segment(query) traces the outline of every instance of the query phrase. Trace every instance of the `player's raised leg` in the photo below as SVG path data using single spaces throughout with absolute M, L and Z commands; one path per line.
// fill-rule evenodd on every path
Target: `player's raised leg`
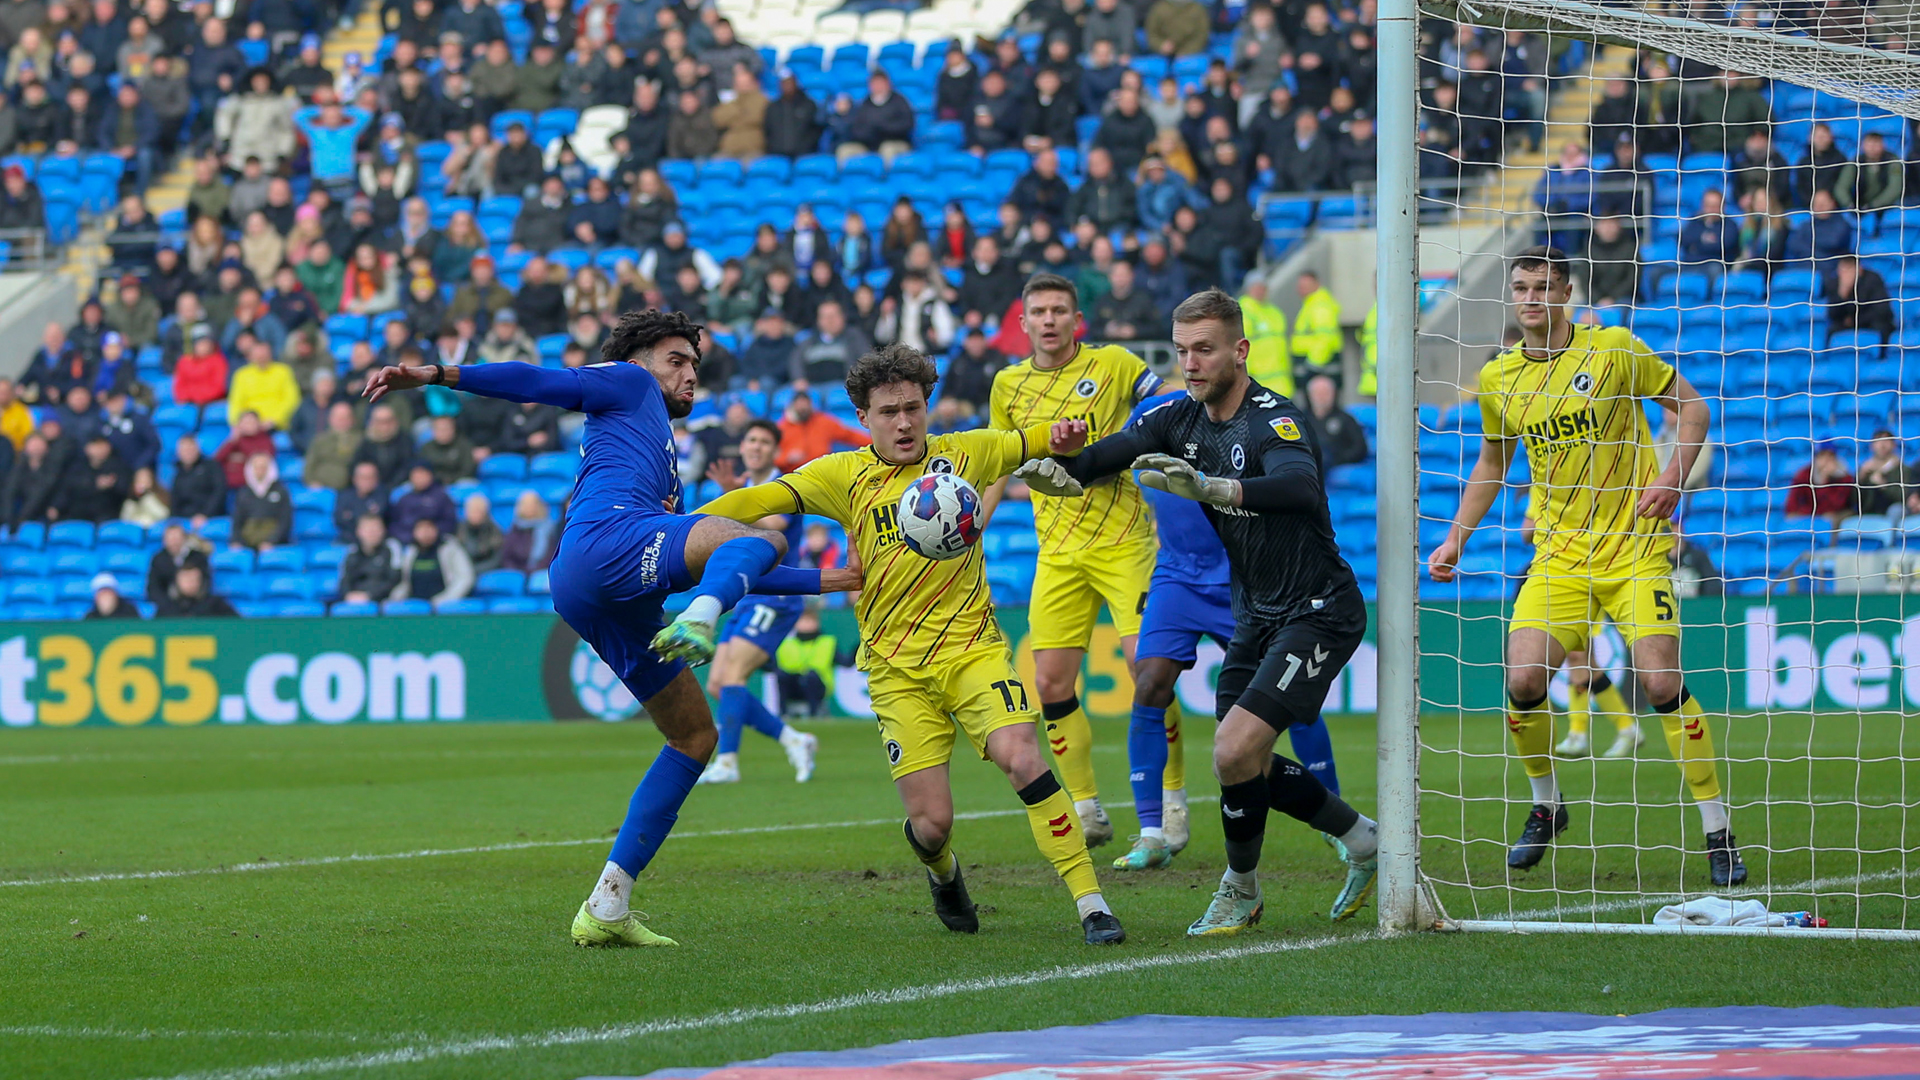
M 1568 827 L 1570 817 L 1560 793 L 1552 757 L 1552 719 L 1548 704 L 1549 677 L 1564 662 L 1568 649 L 1555 635 L 1533 625 L 1514 628 L 1506 640 L 1506 724 L 1530 787 L 1531 807 L 1518 839 L 1508 854 L 1508 867 L 1526 870 L 1538 864 L 1555 838 Z M 1516 620 L 1529 600 L 1526 592 L 1544 579 L 1530 578 L 1516 604 Z
M 667 742 L 636 789 L 600 877 L 572 923 L 572 936 L 577 945 L 669 946 L 677 943 L 645 927 L 647 916 L 631 907 L 634 883 L 668 837 L 679 810 L 715 746 L 716 735 L 705 697 L 695 677 L 676 662 L 662 662 L 641 656 L 633 645 L 612 644 L 607 633 L 596 633 L 589 640 L 642 701 Z
M 713 655 L 718 619 L 752 591 L 777 592 L 775 583 L 762 584 L 787 550 L 783 535 L 714 516 L 699 519 L 685 538 L 682 559 L 697 581 L 687 607 L 655 637 L 652 648 L 662 656 L 698 665 L 709 661 Z

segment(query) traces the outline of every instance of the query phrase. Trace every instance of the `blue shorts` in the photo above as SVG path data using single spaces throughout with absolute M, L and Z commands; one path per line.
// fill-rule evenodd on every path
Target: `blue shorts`
M 1136 659 L 1165 658 L 1189 666 L 1197 660 L 1197 646 L 1201 636 L 1210 636 L 1223 646 L 1233 638 L 1236 626 L 1232 612 L 1230 585 L 1197 585 L 1156 576 L 1150 585 L 1135 651 Z
M 665 624 L 664 603 L 669 594 L 691 588 L 695 582 L 683 557 L 687 535 L 703 515 L 655 514 L 572 524 L 565 530 L 549 571 L 554 610 L 585 640 L 643 704 L 662 690 L 685 666 L 681 661 L 661 659 L 651 651 L 651 640 Z
M 719 636 L 719 642 L 740 638 L 772 656 L 792 630 L 804 608 L 803 598 L 798 596 L 763 596 L 751 595 L 744 598 L 729 618 Z

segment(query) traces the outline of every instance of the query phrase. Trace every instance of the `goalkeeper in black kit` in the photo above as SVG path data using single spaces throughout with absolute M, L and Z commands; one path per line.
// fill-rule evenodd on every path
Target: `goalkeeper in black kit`
M 1187 929 L 1190 936 L 1232 934 L 1259 921 L 1264 908 L 1256 874 L 1269 809 L 1280 811 L 1337 839 L 1349 872 L 1329 912 L 1336 922 L 1357 913 L 1374 887 L 1377 844 L 1375 823 L 1332 794 L 1300 764 L 1274 752 L 1277 736 L 1291 725 L 1313 723 L 1335 678 L 1364 638 L 1366 607 L 1352 571 L 1339 554 L 1326 501 L 1320 452 L 1305 415 L 1286 398 L 1249 379 L 1241 310 L 1233 297 L 1216 289 L 1193 295 L 1174 309 L 1172 335 L 1188 395 L 1143 414 L 1123 431 L 1097 442 L 1075 457 L 1041 458 L 1016 473 L 1037 491 L 1068 490 L 1129 468 L 1140 469 L 1140 483 L 1202 503 L 1229 556 L 1236 630 L 1218 677 L 1214 770 L 1222 786 L 1221 811 L 1229 867 L 1206 912 Z

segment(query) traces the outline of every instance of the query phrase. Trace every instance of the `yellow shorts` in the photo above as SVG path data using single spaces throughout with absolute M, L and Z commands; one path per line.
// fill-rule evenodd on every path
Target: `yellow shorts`
M 1003 644 L 913 669 L 878 667 L 869 673 L 869 691 L 893 779 L 951 761 L 957 730 L 964 733 L 976 752 L 985 760 L 987 735 L 999 729 L 1022 724 L 1036 725 L 1040 718 L 1026 686 L 1020 681 L 1007 648 Z
M 1090 549 L 1070 555 L 1041 555 L 1038 559 L 1029 608 L 1031 646 L 1035 649 L 1088 648 L 1101 604 L 1105 603 L 1120 637 L 1137 636 L 1149 586 L 1156 564 L 1157 545 L 1150 540 L 1116 547 Z
M 1531 571 L 1515 601 L 1508 632 L 1531 628 L 1546 631 L 1569 651 L 1587 649 L 1593 626 L 1603 613 L 1612 620 L 1628 646 L 1641 637 L 1678 636 L 1678 599 L 1671 582 L 1671 567 L 1664 555 L 1646 558 L 1625 572 L 1581 569 L 1551 565 Z

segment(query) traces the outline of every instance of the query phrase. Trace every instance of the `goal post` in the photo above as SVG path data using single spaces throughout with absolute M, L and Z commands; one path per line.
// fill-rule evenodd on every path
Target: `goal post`
M 1920 940 L 1920 510 L 1866 506 L 1865 470 L 1883 429 L 1894 433 L 1901 462 L 1920 460 L 1920 190 L 1867 194 L 1880 146 L 1907 169 L 1920 92 L 1920 9 L 1853 26 L 1789 24 L 1785 8 L 1729 26 L 1666 14 L 1648 2 L 1608 8 L 1575 0 L 1379 0 L 1376 216 L 1379 927 L 1388 934 L 1420 930 L 1746 935 Z M 1575 822 L 1535 868 L 1511 871 L 1505 858 L 1533 798 L 1504 718 L 1503 645 L 1516 589 L 1531 568 L 1525 447 L 1450 588 L 1433 587 L 1424 560 L 1453 515 L 1482 438 L 1477 373 L 1513 330 L 1489 284 L 1519 250 L 1545 240 L 1573 249 L 1575 322 L 1627 330 L 1697 387 L 1710 408 L 1709 464 L 1689 479 L 1677 525 L 1713 577 L 1682 566 L 1680 582 L 1718 581 L 1720 596 L 1676 594 L 1684 681 L 1705 716 L 1669 723 L 1639 691 L 1628 644 L 1601 618 L 1588 629 L 1593 663 L 1624 692 L 1624 712 L 1590 703 L 1590 748 L 1555 756 L 1555 772 Z M 1570 44 L 1590 58 L 1560 70 L 1548 59 L 1539 102 L 1501 99 L 1490 116 L 1434 90 L 1472 76 L 1464 44 L 1436 60 L 1420 41 L 1435 19 L 1539 35 L 1551 57 Z M 1669 754 L 1667 730 L 1713 741 L 1719 791 L 1750 875 L 1743 885 L 1713 885 L 1704 846 L 1714 797 Z M 1583 145 L 1607 78 L 1630 80 L 1632 95 L 1673 94 L 1652 107 L 1656 126 L 1632 128 L 1636 166 L 1618 170 L 1610 148 Z M 1506 155 L 1434 171 L 1434 118 L 1503 131 Z M 1806 913 L 1815 925 L 1703 924 L 1656 913 L 1706 896 L 1759 904 L 1774 915 Z M 1789 513 L 1796 471 L 1832 451 L 1856 476 L 1849 506 L 1818 501 L 1843 495 L 1808 486 L 1815 514 Z M 1736 221 L 1725 260 L 1700 259 L 1696 244 L 1713 192 Z M 1601 165 L 1571 209 L 1545 176 L 1569 142 L 1568 160 Z M 1704 74 L 1721 69 L 1769 80 L 1767 114 L 1755 120 L 1751 93 Z M 1552 685 L 1553 744 L 1569 732 L 1569 673 Z M 1644 744 L 1617 759 L 1605 756 L 1625 715 L 1644 732 Z M 1756 129 L 1786 160 L 1740 158 Z M 1676 76 L 1653 87 L 1629 52 L 1652 68 L 1670 60 Z M 1444 305 L 1449 336 L 1420 329 L 1422 313 Z M 1868 325 L 1867 273 L 1888 287 Z M 1645 408 L 1647 432 L 1671 431 L 1677 419 Z M 1652 132 L 1674 138 L 1673 148 L 1647 151 Z

